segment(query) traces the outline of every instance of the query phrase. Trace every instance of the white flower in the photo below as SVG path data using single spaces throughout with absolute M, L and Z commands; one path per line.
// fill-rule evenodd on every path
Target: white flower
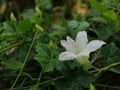
M 78 33 L 76 39 L 76 41 L 75 41 L 68 36 L 67 35 L 67 40 L 61 40 L 61 44 L 66 50 L 66 51 L 61 53 L 59 56 L 59 60 L 63 61 L 68 60 L 72 60 L 74 59 L 79 60 L 77 59 L 82 60 L 82 62 L 85 62 L 81 59 L 88 59 L 89 58 L 89 54 L 94 51 L 98 49 L 103 45 L 106 44 L 104 41 L 98 40 L 94 40 L 88 43 L 87 34 L 85 31 L 81 31 L 79 32 Z

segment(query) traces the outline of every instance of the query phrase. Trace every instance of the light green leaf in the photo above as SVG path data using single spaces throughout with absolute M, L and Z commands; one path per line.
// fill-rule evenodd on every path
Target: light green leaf
M 23 20 L 24 19 L 29 18 L 33 18 L 35 14 L 35 11 L 33 9 L 29 9 L 25 11 L 22 13 Z
M 78 29 L 81 31 L 84 30 L 86 30 L 90 25 L 87 21 L 84 21 L 80 22 Z
M 104 17 L 94 17 L 90 19 L 93 21 L 99 22 L 107 24 L 107 22 Z
M 90 4 L 98 10 L 99 12 L 103 13 L 107 11 L 107 8 L 99 2 L 96 0 L 89 0 Z
M 103 13 L 103 15 L 110 18 L 110 19 L 114 21 L 117 20 L 117 14 L 113 11 L 107 11 Z
M 13 61 L 5 61 L 5 64 L 6 68 L 14 70 L 20 70 L 22 68 L 23 64 L 21 62 Z
M 78 27 L 78 22 L 75 20 L 68 22 L 68 27 L 71 31 L 72 30 Z

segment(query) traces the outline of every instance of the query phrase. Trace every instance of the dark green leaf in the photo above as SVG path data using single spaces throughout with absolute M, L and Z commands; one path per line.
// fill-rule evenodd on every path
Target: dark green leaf
M 56 67 L 55 66 L 57 60 L 55 56 L 55 58 L 52 56 L 54 56 L 52 52 L 51 54 L 51 52 L 47 45 L 43 44 L 45 45 L 38 44 L 36 47 L 36 49 L 38 53 L 35 57 L 35 58 L 41 65 L 44 71 L 47 72 L 54 71 L 52 70 Z
M 116 63 L 120 61 L 120 49 L 116 47 L 114 43 L 113 43 L 109 44 L 109 45 L 105 47 L 100 50 L 101 56 L 103 59 L 105 63 L 105 66 L 108 66 L 114 63 Z M 112 71 L 118 73 L 120 73 L 120 65 L 118 65 L 109 69 Z

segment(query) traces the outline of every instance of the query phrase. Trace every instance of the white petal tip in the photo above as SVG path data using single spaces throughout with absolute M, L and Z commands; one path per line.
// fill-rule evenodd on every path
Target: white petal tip
M 108 44 L 106 42 L 102 41 L 99 40 L 99 42 L 102 44 L 100 45 Z
M 98 40 L 94 40 L 89 43 L 88 44 L 86 48 L 86 50 L 89 50 L 87 51 L 92 52 L 98 49 L 103 45 L 106 44 L 104 41 Z

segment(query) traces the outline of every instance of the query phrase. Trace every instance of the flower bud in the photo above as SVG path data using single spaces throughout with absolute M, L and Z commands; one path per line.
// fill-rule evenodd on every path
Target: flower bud
M 40 16 L 41 18 L 42 14 L 42 13 L 40 9 L 36 6 L 35 9 L 37 16 Z
M 53 49 L 55 46 L 55 45 L 51 39 L 48 45 L 49 49 Z
M 90 86 L 90 90 L 97 90 L 95 88 L 91 83 Z
M 36 24 L 35 26 L 39 31 L 43 32 L 44 30 L 40 25 Z
M 10 18 L 12 22 L 16 22 L 16 19 L 13 13 L 14 12 L 11 12 L 10 17 Z

